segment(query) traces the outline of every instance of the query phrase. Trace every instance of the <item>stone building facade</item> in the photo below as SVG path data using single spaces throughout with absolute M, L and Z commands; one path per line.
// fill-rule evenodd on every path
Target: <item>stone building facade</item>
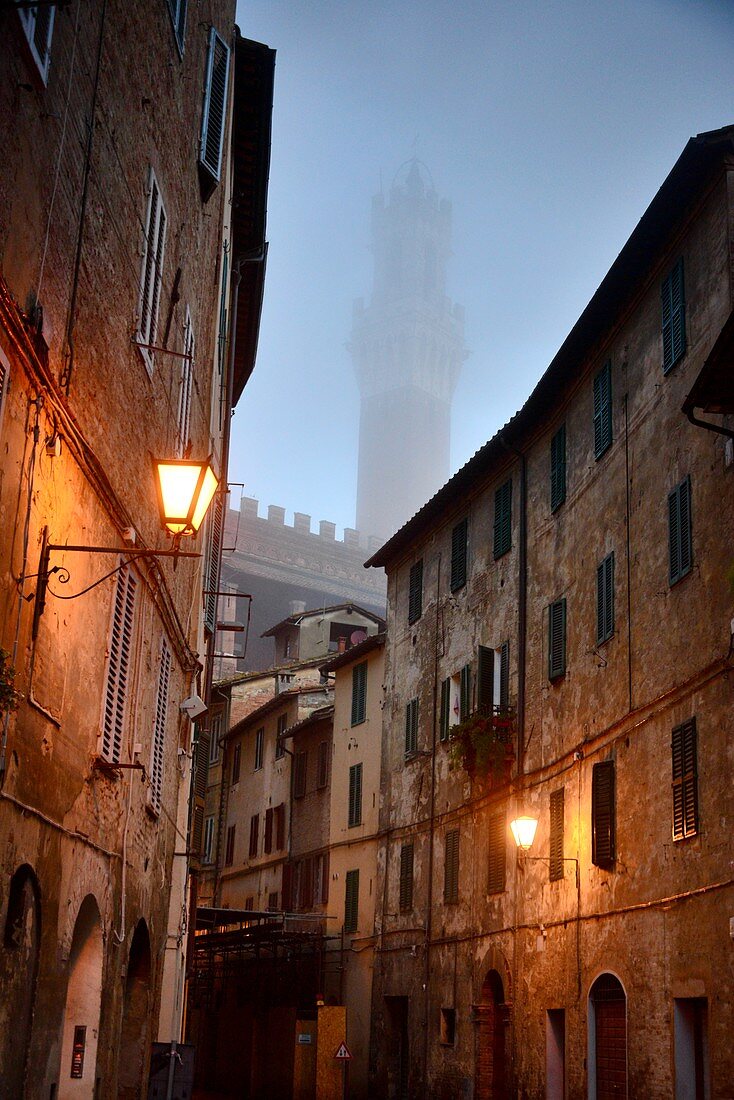
M 11 1097 L 138 1097 L 146 1093 L 151 1043 L 180 1041 L 186 945 L 187 839 L 193 726 L 181 703 L 206 691 L 203 589 L 214 586 L 221 543 L 210 520 L 181 549 L 202 557 L 173 561 L 145 553 L 170 546 L 160 527 L 152 458 L 211 457 L 216 476 L 226 485 L 229 414 L 253 366 L 264 266 L 248 272 L 230 299 L 230 277 L 250 231 L 262 235 L 272 93 L 272 53 L 238 36 L 234 0 L 78 3 L 4 6 L 0 15 L 0 53 L 3 159 L 0 175 L 0 642 L 5 688 L 13 666 L 17 709 L 0 702 L 0 1091 Z M 231 123 L 235 107 L 249 106 L 250 134 Z M 259 95 L 249 96 L 256 69 L 262 76 Z M 243 143 L 259 152 L 259 159 L 243 157 Z M 232 191 L 243 199 L 232 215 Z
M 388 573 L 388 630 L 373 1004 L 372 1088 L 375 1096 L 491 1097 L 727 1096 L 732 1084 L 732 1001 L 731 744 L 734 608 L 730 576 L 734 538 L 734 487 L 731 311 L 734 299 L 734 129 L 700 135 L 688 145 L 525 405 L 371 561 Z M 529 851 L 517 848 L 508 826 L 521 815 L 536 819 L 537 833 Z M 682 414 L 683 405 L 700 422 L 692 406 L 707 409 L 708 431 Z

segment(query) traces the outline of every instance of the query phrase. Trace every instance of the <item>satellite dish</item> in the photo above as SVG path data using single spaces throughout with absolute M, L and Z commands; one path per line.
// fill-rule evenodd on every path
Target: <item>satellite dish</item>
M 355 646 L 366 640 L 367 636 L 366 632 L 361 629 L 355 631 L 351 634 L 350 641 L 352 646 Z

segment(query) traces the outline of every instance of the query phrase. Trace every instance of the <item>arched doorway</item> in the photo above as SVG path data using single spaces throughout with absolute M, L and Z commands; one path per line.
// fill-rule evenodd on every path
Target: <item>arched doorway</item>
M 0 1015 L 0 1080 L 9 1097 L 23 1095 L 26 1064 L 30 1039 L 39 961 L 41 920 L 40 893 L 36 877 L 30 866 L 25 864 L 16 870 L 10 882 L 7 909 L 3 929 L 0 963 L 0 985 L 4 990 Z
M 506 1048 L 506 1027 L 507 1013 L 503 983 L 498 971 L 493 969 L 486 974 L 480 993 L 480 1002 L 474 1007 L 477 1026 L 476 1045 L 476 1071 L 475 1100 L 503 1100 L 507 1096 L 508 1080 Z
M 142 919 L 138 922 L 131 944 L 126 976 L 118 1069 L 118 1100 L 139 1100 L 143 1092 L 143 1075 L 148 1035 L 151 956 L 149 935 L 146 923 Z
M 624 989 L 618 978 L 610 973 L 604 973 L 595 980 L 589 992 L 589 1100 L 627 1100 L 627 1052 L 626 997 Z
M 95 1094 L 97 1050 L 101 999 L 103 960 L 103 943 L 100 913 L 95 898 L 88 894 L 81 905 L 74 929 L 69 960 L 69 970 L 63 1030 L 58 1095 L 59 1100 L 90 1100 Z

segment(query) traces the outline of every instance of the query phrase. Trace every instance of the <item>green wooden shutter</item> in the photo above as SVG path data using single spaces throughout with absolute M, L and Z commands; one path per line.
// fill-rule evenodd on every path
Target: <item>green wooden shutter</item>
M 416 698 L 408 703 L 406 707 L 405 748 L 405 754 L 407 755 L 416 751 L 417 747 L 418 719 L 418 699 Z
M 511 478 L 497 489 L 495 493 L 494 532 L 493 548 L 494 558 L 498 559 L 511 549 L 511 521 L 512 483 Z
M 592 771 L 592 862 L 600 867 L 612 868 L 615 858 L 615 761 L 607 760 L 594 765 Z
M 672 585 L 690 572 L 692 564 L 691 481 L 689 475 L 668 495 L 669 529 L 669 583 Z
M 594 414 L 594 450 L 595 458 L 599 459 L 611 445 L 613 437 L 612 424 L 611 362 L 607 361 L 594 379 L 593 388 Z
M 550 503 L 551 511 L 555 511 L 566 499 L 566 427 L 563 423 L 551 439 L 550 480 Z
M 563 878 L 564 821 L 564 787 L 550 794 L 550 880 L 555 881 Z
M 509 641 L 505 641 L 500 648 L 500 673 L 499 696 L 499 706 L 502 711 L 509 710 L 509 668 L 510 646 Z
M 549 644 L 548 649 L 549 655 L 548 674 L 550 681 L 565 675 L 566 665 L 566 598 L 555 601 L 549 607 Z
M 351 870 L 346 873 L 345 905 L 344 924 L 344 932 L 353 933 L 357 931 L 358 923 L 359 872 L 359 870 Z
M 503 811 L 490 814 L 488 821 L 488 893 L 499 893 L 504 891 L 505 887 L 506 859 L 506 822 L 504 809 Z
M 359 724 L 365 721 L 366 715 L 367 662 L 363 662 L 353 667 L 351 718 L 351 726 Z
M 459 829 L 448 830 L 445 839 L 444 891 L 444 902 L 449 903 L 458 903 L 459 849 Z
M 450 678 L 442 680 L 441 687 L 440 710 L 439 737 L 441 741 L 447 741 L 449 737 L 450 721 L 450 693 L 451 683 Z
M 458 590 L 466 584 L 467 576 L 467 549 L 468 519 L 464 518 L 461 522 L 454 527 L 452 533 L 451 567 L 450 586 L 452 592 Z
M 460 674 L 460 721 L 470 716 L 471 710 L 471 665 L 468 664 L 462 667 Z
M 413 908 L 413 881 L 414 847 L 412 842 L 401 846 L 400 859 L 399 904 L 400 912 L 406 912 Z
M 612 552 L 601 562 L 597 569 L 597 644 L 600 644 L 611 638 L 614 632 L 614 553 Z
M 479 646 L 477 657 L 477 710 L 481 715 L 492 716 L 494 709 L 494 672 L 495 654 L 494 650 L 484 646 Z
M 697 735 L 695 717 L 672 730 L 672 745 L 673 829 L 673 838 L 677 840 L 697 834 L 698 830 L 697 775 Z
M 410 570 L 409 583 L 409 596 L 408 619 L 409 624 L 412 624 L 421 618 L 422 612 L 423 572 L 423 560 L 421 559 L 412 566 Z
M 360 763 L 350 767 L 349 776 L 348 824 L 351 827 L 361 824 L 362 794 L 362 771 L 363 765 Z
M 661 288 L 662 324 L 663 358 L 663 369 L 666 374 L 685 353 L 686 347 L 685 316 L 685 302 L 683 268 L 683 258 L 681 257 L 663 282 Z

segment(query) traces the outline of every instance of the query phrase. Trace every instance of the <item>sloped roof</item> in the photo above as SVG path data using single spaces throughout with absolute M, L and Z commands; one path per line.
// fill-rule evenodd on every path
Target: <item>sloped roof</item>
M 376 634 L 368 636 L 364 641 L 337 655 L 321 663 L 320 668 L 322 672 L 333 672 L 365 656 L 371 651 L 385 645 L 386 632 L 382 631 Z
M 286 618 L 263 633 L 260 637 L 271 637 L 288 625 L 298 625 L 305 619 L 317 616 L 322 616 L 343 610 L 349 613 L 355 612 L 371 620 L 384 628 L 386 620 L 354 603 L 346 603 L 337 605 L 299 612 Z

